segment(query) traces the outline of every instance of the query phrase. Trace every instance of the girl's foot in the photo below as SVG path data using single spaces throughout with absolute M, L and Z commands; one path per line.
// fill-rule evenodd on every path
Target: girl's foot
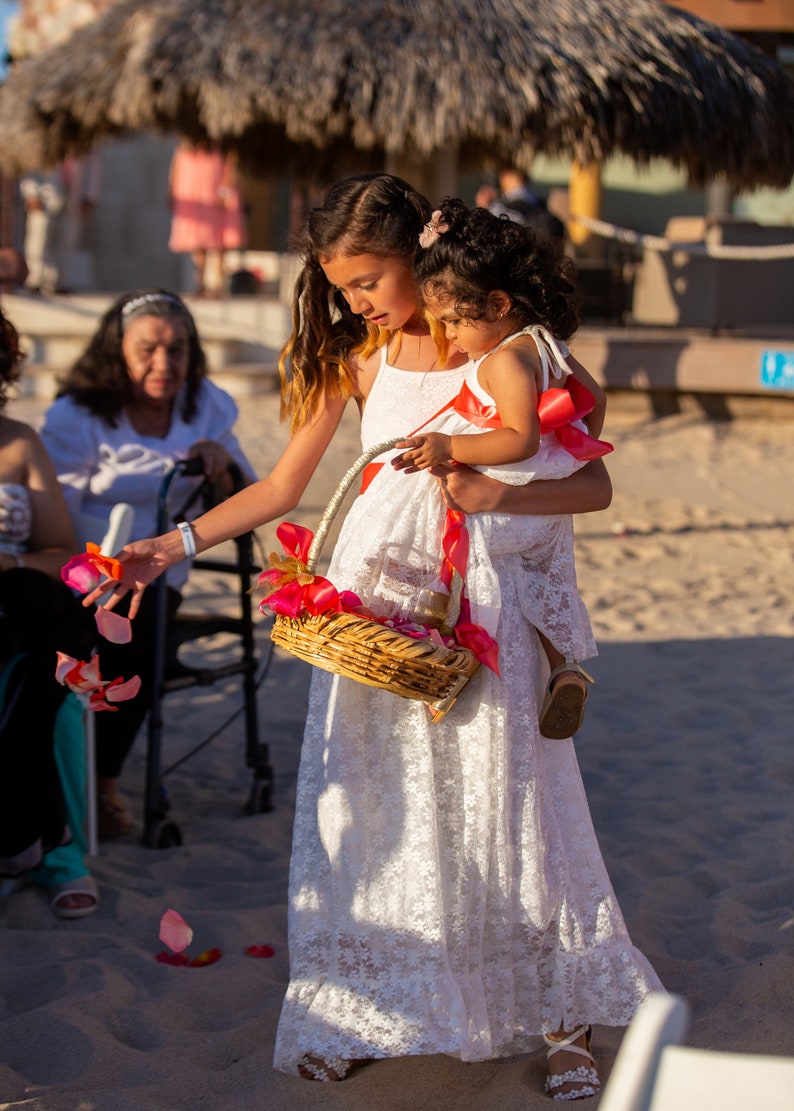
M 306 1054 L 298 1061 L 298 1070 L 301 1078 L 324 1083 L 342 1081 L 354 1069 L 366 1064 L 367 1060 L 351 1060 L 335 1057 L 326 1058 L 318 1054 Z
M 587 684 L 592 684 L 595 680 L 574 661 L 567 660 L 555 669 L 551 673 L 539 720 L 540 735 L 550 739 L 566 739 L 571 737 L 580 729 L 583 722 L 586 702 L 588 695 Z
M 567 1034 L 562 1028 L 553 1036 L 544 1035 L 544 1041 L 548 1047 L 547 1056 L 547 1075 L 544 1086 L 547 1094 L 556 1101 L 572 1101 L 596 1095 L 601 1085 L 590 1050 L 591 1038 L 591 1026 L 583 1026 Z

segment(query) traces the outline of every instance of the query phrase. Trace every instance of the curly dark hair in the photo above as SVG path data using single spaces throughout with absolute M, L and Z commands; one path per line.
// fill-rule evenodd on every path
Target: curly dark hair
M 563 253 L 561 241 L 539 241 L 532 229 L 481 208 L 470 209 L 457 198 L 445 198 L 440 205 L 441 221 L 448 226 L 430 247 L 418 251 L 415 264 L 415 272 L 420 290 L 454 306 L 456 314 L 467 320 L 478 320 L 485 314 L 490 294 L 498 290 L 508 294 L 512 302 L 514 315 L 523 325 L 541 324 L 558 339 L 566 341 L 572 337 L 578 325 L 576 288 L 570 276 L 572 264 Z
M 188 335 L 189 353 L 187 376 L 181 416 L 188 422 L 195 416 L 201 383 L 207 374 L 207 360 L 199 340 L 194 320 L 186 305 L 175 293 L 162 289 L 146 289 L 124 294 L 108 309 L 84 352 L 59 381 L 58 397 L 68 396 L 91 413 L 104 419 L 113 427 L 117 425 L 125 404 L 132 399 L 132 390 L 122 350 L 125 320 L 145 315 L 181 319 L 185 323 Z
M 8 397 L 8 387 L 19 379 L 25 354 L 21 347 L 17 330 L 0 309 L 0 413 L 4 410 Z
M 311 416 L 321 391 L 348 392 L 352 389 L 347 357 L 354 351 L 370 354 L 388 338 L 388 334 L 352 312 L 343 295 L 331 286 L 321 266 L 334 256 L 352 257 L 367 254 L 382 258 L 403 257 L 412 265 L 418 245 L 418 237 L 432 210 L 429 201 L 401 178 L 381 173 L 364 173 L 344 178 L 332 186 L 321 205 L 311 210 L 300 251 L 304 263 L 295 287 L 292 310 L 293 330 L 279 362 L 283 385 L 283 412 L 291 415 L 293 429 Z

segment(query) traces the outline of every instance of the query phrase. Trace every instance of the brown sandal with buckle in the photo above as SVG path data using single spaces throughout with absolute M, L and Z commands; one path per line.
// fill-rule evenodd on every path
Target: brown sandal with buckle
M 583 722 L 586 702 L 588 695 L 587 684 L 593 684 L 594 680 L 576 661 L 567 660 L 551 672 L 539 719 L 540 734 L 548 739 L 566 739 L 571 737 L 580 729 Z

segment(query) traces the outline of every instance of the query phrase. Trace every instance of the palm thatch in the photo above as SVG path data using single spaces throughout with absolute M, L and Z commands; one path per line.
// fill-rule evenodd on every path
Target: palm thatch
M 528 168 L 536 151 L 574 158 L 585 166 L 622 152 L 641 164 L 659 156 L 686 170 L 693 185 L 724 176 L 735 188 L 785 187 L 794 175 L 794 83 L 777 63 L 728 32 L 656 0 L 370 0 L 359 5 L 343 0 L 122 0 L 60 47 L 15 65 L 0 95 L 0 161 L 8 171 L 59 161 L 66 153 L 88 149 L 98 139 L 144 128 L 171 131 L 233 147 L 259 173 L 311 168 L 322 173 L 329 162 L 381 162 L 384 154 L 420 156 L 455 148 L 461 166 L 481 166 L 488 160 L 516 160 Z

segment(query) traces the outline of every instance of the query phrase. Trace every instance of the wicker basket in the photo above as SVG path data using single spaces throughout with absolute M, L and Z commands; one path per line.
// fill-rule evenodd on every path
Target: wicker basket
M 480 664 L 473 652 L 461 647 L 449 648 L 432 643 L 429 639 L 415 639 L 369 619 L 345 612 L 334 612 L 315 616 L 293 618 L 277 615 L 270 635 L 274 643 L 300 658 L 325 670 L 404 697 L 427 703 L 433 722 L 445 715 Z M 325 511 L 308 553 L 307 570 L 313 574 L 329 529 L 346 494 L 365 466 L 377 456 L 394 447 L 402 438 L 376 444 L 360 457 L 344 476 Z

